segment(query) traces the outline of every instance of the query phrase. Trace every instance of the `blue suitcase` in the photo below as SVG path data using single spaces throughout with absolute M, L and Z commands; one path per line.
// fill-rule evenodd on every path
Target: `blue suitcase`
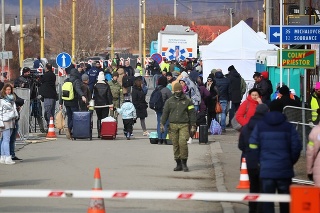
M 91 113 L 88 111 L 82 111 L 80 112 L 73 112 L 73 121 L 72 136 L 74 140 L 79 139 L 83 139 L 90 138 L 88 139 L 92 140 L 92 128 Z

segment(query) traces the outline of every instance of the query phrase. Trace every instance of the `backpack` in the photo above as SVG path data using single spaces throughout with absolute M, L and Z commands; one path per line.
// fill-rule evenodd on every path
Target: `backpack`
M 244 79 L 241 77 L 241 97 L 246 93 L 247 85 Z
M 74 96 L 73 84 L 69 79 L 63 83 L 62 88 L 62 99 L 65 100 L 69 101 L 74 99 L 75 95 Z
M 122 79 L 122 86 L 126 88 L 133 86 L 133 82 L 131 76 L 125 75 L 124 75 Z
M 267 91 L 269 94 L 270 96 L 273 92 L 273 90 L 271 81 L 268 79 L 266 81 L 268 85 L 268 87 Z
M 164 102 L 162 98 L 161 88 L 156 88 L 152 93 L 150 97 L 149 106 L 152 109 L 156 111 L 162 111 L 164 106 Z

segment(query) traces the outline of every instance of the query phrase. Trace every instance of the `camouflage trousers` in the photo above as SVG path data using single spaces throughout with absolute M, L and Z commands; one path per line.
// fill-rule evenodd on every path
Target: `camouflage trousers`
M 169 134 L 170 140 L 172 140 L 173 147 L 174 157 L 175 160 L 180 159 L 188 159 L 188 147 L 187 142 L 190 136 L 189 133 L 189 124 L 176 124 L 170 123 L 169 126 Z

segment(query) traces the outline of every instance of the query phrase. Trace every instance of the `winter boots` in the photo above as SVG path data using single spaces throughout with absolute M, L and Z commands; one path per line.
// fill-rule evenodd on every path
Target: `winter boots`
M 182 164 L 180 159 L 176 159 L 177 166 L 174 168 L 174 171 L 182 171 Z
M 189 170 L 187 166 L 187 159 L 180 160 L 182 161 L 182 168 L 184 172 L 188 172 Z

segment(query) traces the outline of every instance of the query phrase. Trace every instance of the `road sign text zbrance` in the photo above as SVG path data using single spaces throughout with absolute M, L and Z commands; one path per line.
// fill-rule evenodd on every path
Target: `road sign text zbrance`
M 315 54 L 315 50 L 282 50 L 282 66 L 285 68 L 315 68 L 315 59 L 316 55 Z M 278 66 L 280 66 L 280 49 L 278 52 Z

